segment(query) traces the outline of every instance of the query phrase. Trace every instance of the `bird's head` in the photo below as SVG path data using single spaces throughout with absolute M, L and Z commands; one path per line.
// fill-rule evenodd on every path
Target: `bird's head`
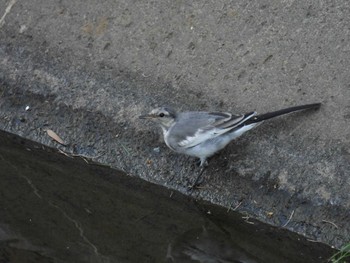
M 176 117 L 176 112 L 172 109 L 168 107 L 161 107 L 153 109 L 151 112 L 150 112 L 147 114 L 139 116 L 140 119 L 149 119 L 161 125 L 161 127 L 167 130 L 174 122 Z

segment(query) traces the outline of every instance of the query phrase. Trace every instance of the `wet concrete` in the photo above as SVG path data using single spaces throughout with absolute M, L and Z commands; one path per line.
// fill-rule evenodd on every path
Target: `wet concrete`
M 31 142 L 11 134 L 0 132 L 0 197 L 0 262 L 7 262 L 182 262 L 244 262 L 248 263 L 281 262 L 316 263 L 325 262 L 335 251 L 324 244 L 312 242 L 285 229 L 275 228 L 233 211 L 185 196 L 175 191 L 128 176 L 125 173 L 96 164 L 86 158 L 67 156 L 55 149 Z
M 312 102 L 323 102 L 319 112 L 300 113 L 268 122 L 243 137 L 212 158 L 204 188 L 191 194 L 227 208 L 239 205 L 239 210 L 270 224 L 281 226 L 288 222 L 287 228 L 317 240 L 339 247 L 349 240 L 350 232 L 350 151 L 349 107 L 350 95 L 348 68 L 349 64 L 349 1 L 307 3 L 303 1 L 267 2 L 255 1 L 186 3 L 170 1 L 148 3 L 113 1 L 98 3 L 94 1 L 12 1 L 0 1 L 2 21 L 0 27 L 0 128 L 71 153 L 91 156 L 96 161 L 124 170 L 128 174 L 186 193 L 187 183 L 193 179 L 196 168 L 192 159 L 172 153 L 163 143 L 156 128 L 138 120 L 137 116 L 158 105 L 169 104 L 181 110 L 209 110 L 239 112 L 257 111 L 264 112 L 288 106 Z M 45 129 L 52 129 L 68 143 L 67 147 L 56 145 L 46 134 Z

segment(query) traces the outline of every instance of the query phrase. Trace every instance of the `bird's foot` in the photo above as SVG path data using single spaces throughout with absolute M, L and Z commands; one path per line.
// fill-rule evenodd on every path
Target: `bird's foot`
M 199 174 L 197 175 L 196 179 L 193 184 L 188 187 L 188 191 L 191 191 L 197 188 L 204 182 L 204 178 L 202 176 L 203 173 L 206 167 L 207 166 L 202 166 L 200 172 L 199 170 Z
M 209 161 L 200 159 L 196 161 L 196 164 L 197 166 L 202 168 L 203 167 L 207 167 L 208 166 L 208 162 Z
M 200 159 L 199 159 L 195 161 L 195 165 L 198 167 L 200 167 L 201 161 Z

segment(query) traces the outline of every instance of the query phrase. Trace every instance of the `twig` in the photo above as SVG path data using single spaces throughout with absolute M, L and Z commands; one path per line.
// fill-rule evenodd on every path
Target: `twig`
M 9 12 L 10 12 L 12 7 L 16 2 L 18 0 L 11 0 L 6 8 L 4 13 L 2 17 L 0 19 L 0 29 L 4 24 L 5 18 Z
M 232 210 L 235 211 L 241 206 L 242 202 L 243 201 L 239 202 L 239 204 Z
M 79 156 L 88 164 L 90 164 L 86 158 L 82 156 Z
M 84 159 L 84 161 L 88 163 L 86 159 L 92 159 L 90 160 L 95 159 L 100 157 L 104 154 L 102 153 L 99 155 L 93 156 L 89 156 L 81 154 L 76 154 L 64 152 L 63 150 L 59 149 L 58 150 L 59 152 L 64 155 L 70 158 L 76 157 L 80 157 L 80 158 Z
M 322 222 L 331 224 L 332 225 L 336 228 L 338 229 L 338 226 L 334 223 L 330 221 L 324 220 L 322 220 Z
M 238 208 L 242 203 L 242 201 L 238 203 L 234 209 L 230 209 L 232 208 L 232 204 L 229 205 L 227 212 L 231 211 L 229 210 L 236 211 Z
M 70 158 L 71 158 L 73 157 L 69 154 L 58 148 L 58 151 L 62 154 Z
M 104 154 L 102 152 L 101 154 L 94 156 L 89 156 L 81 154 L 73 154 L 72 152 L 71 156 L 76 157 L 78 157 L 90 159 L 95 159 L 100 157 Z
M 248 220 L 250 219 L 249 215 L 247 215 L 241 218 L 244 219 L 246 223 L 251 224 L 255 225 L 253 224 L 255 223 Z
M 286 222 L 282 227 L 286 227 L 291 220 L 292 216 L 293 217 L 295 210 L 293 210 L 289 218 Z
M 122 148 L 126 151 L 126 152 L 130 157 L 130 154 L 129 150 L 125 147 L 123 143 L 121 143 Z
M 311 239 L 307 239 L 307 241 L 315 243 L 323 243 L 323 242 Z

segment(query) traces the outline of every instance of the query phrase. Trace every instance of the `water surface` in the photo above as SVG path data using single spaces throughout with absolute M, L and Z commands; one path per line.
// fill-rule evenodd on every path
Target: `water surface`
M 1 131 L 0 133 L 0 262 L 164 262 L 308 262 L 325 262 L 334 251 L 325 245 L 308 241 L 304 238 L 288 231 L 263 224 L 232 211 L 203 202 L 198 201 L 173 191 L 127 175 L 119 171 L 98 165 L 79 157 L 68 157 L 58 151 Z

